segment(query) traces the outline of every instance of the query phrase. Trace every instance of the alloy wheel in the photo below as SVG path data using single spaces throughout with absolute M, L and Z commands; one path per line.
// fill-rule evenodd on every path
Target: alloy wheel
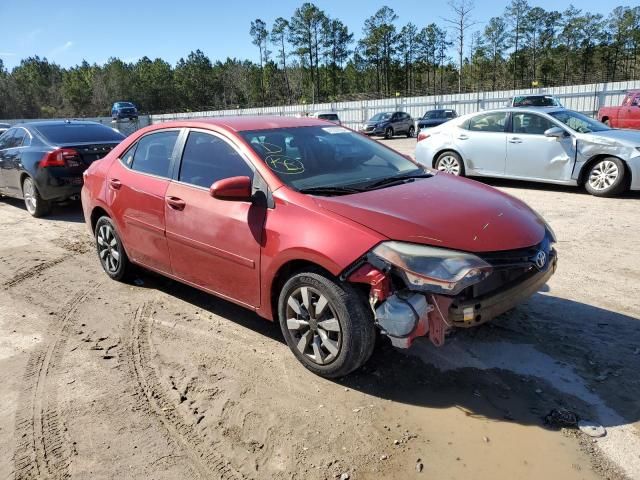
M 321 365 L 329 364 L 338 357 L 342 342 L 342 332 L 340 324 L 334 309 L 327 297 L 311 286 L 302 286 L 292 292 L 287 299 L 286 310 L 286 324 L 289 333 L 300 353 L 315 363 Z
M 609 160 L 603 160 L 594 166 L 590 173 L 588 183 L 595 191 L 601 191 L 606 190 L 612 186 L 616 181 L 620 173 L 618 166 L 613 162 Z
M 97 236 L 98 250 L 99 256 L 104 268 L 110 273 L 114 274 L 118 269 L 121 256 L 120 246 L 112 226 L 107 224 L 104 224 L 99 227 Z
M 32 180 L 26 179 L 23 185 L 23 195 L 26 208 L 28 212 L 32 215 L 34 215 L 37 209 L 37 197 L 35 187 Z
M 437 169 L 446 173 L 456 175 L 460 175 L 460 165 L 458 159 L 450 155 L 448 155 L 441 158 L 438 162 Z

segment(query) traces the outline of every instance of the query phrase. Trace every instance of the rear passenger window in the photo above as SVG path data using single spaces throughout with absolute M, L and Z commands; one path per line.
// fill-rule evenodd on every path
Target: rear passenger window
M 150 134 L 143 137 L 137 142 L 135 148 L 129 149 L 122 159 L 125 164 L 134 170 L 137 171 L 162 177 L 169 177 L 170 173 L 172 153 L 179 134 L 179 130 L 173 130 Z
M 493 113 L 479 115 L 470 119 L 467 126 L 467 129 L 472 131 L 491 132 L 499 132 L 503 133 L 505 129 L 505 125 L 509 114 L 505 112 L 495 112 Z
M 214 135 L 198 132 L 190 132 L 183 153 L 179 177 L 180 181 L 201 187 L 208 188 L 215 182 L 221 179 L 238 176 L 244 176 L 253 177 L 253 172 L 237 151 L 225 141 Z
M 27 136 L 25 130 L 21 128 L 17 128 L 15 133 L 13 136 L 11 141 L 12 147 L 19 147 L 23 146 L 23 142 Z

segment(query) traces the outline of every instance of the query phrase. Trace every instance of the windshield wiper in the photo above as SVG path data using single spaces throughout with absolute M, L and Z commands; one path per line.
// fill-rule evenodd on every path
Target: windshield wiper
M 429 173 L 422 173 L 418 174 L 414 174 L 395 176 L 384 178 L 369 184 L 364 187 L 364 189 L 368 190 L 405 183 L 407 181 L 419 178 L 429 178 L 433 175 Z
M 364 190 L 360 189 L 351 187 L 331 186 L 317 186 L 315 187 L 311 187 L 305 188 L 298 190 L 300 193 L 322 195 L 326 195 L 328 196 L 335 195 L 343 195 L 362 192 Z

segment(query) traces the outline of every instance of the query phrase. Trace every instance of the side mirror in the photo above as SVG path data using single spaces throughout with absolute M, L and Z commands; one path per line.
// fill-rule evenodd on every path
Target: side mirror
M 558 140 L 566 136 L 566 131 L 559 127 L 552 127 L 545 131 L 544 134 L 547 137 L 551 138 L 555 138 Z
M 247 176 L 238 176 L 219 180 L 212 184 L 210 188 L 210 195 L 214 198 L 221 200 L 234 201 L 251 201 L 252 197 L 252 180 Z

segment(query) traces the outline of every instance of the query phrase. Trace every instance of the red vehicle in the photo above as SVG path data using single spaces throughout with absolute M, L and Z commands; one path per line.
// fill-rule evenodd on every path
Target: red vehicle
M 543 219 L 522 202 L 481 183 L 425 169 L 399 153 L 346 128 L 312 118 L 252 118 L 244 117 L 173 122 L 155 125 L 136 132 L 86 171 L 82 196 L 85 219 L 94 235 L 101 264 L 111 278 L 122 281 L 133 263 L 247 307 L 267 319 L 279 321 L 285 338 L 294 355 L 311 371 L 330 378 L 345 375 L 364 364 L 372 353 L 377 333 L 387 335 L 395 346 L 408 347 L 416 336 L 428 335 L 437 346 L 443 344 L 446 331 L 478 325 L 509 309 L 541 287 L 556 268 L 555 237 Z
M 626 95 L 621 106 L 613 107 L 601 107 L 598 112 L 598 119 L 603 123 L 613 128 L 640 129 L 640 90 L 629 90 Z

